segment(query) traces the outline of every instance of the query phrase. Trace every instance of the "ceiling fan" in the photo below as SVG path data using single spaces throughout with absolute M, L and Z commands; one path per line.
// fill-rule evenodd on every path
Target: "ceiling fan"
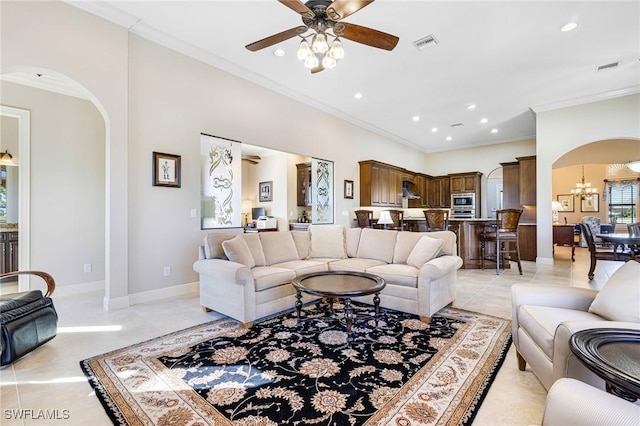
M 258 162 L 262 159 L 261 158 L 259 155 L 243 154 L 241 158 L 242 161 L 245 161 L 251 164 L 256 165 L 260 163 Z
M 304 24 L 270 36 L 247 45 L 246 48 L 251 51 L 257 51 L 297 36 L 302 38 L 298 52 L 298 58 L 305 61 L 305 66 L 311 69 L 312 74 L 334 66 L 337 60 L 345 55 L 339 38 L 343 38 L 373 47 L 388 50 L 393 50 L 399 41 L 398 37 L 370 28 L 344 22 L 342 20 L 373 2 L 375 0 L 310 0 L 305 3 L 299 0 L 277 0 L 300 15 Z M 333 42 L 330 47 L 328 36 L 333 38 Z M 312 38 L 311 45 L 307 42 L 307 38 Z

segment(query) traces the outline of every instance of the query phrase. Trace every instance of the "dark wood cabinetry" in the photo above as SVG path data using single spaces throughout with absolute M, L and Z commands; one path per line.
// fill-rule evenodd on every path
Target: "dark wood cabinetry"
M 536 156 L 530 156 L 528 157 L 518 157 L 517 159 L 519 163 L 519 181 L 520 179 L 519 198 L 520 204 L 524 206 L 530 205 L 528 206 L 536 205 Z
M 432 179 L 432 190 L 430 194 L 429 207 L 438 208 L 451 208 L 451 195 L 450 176 L 437 176 Z
M 12 232 L 0 232 L 0 273 L 4 273 L 16 271 L 18 270 L 18 232 Z
M 374 161 L 364 161 L 360 163 L 360 206 L 367 206 L 396 207 L 402 207 L 402 180 L 410 175 L 406 171 L 397 167 Z
M 456 174 L 449 174 L 450 182 L 450 189 L 451 193 L 461 193 L 472 192 L 478 194 L 480 193 L 480 180 L 483 173 L 477 172 L 472 173 Z
M 311 196 L 311 184 L 312 180 L 311 173 L 311 163 L 302 163 L 296 165 L 297 171 L 297 206 L 311 206 L 312 199 Z

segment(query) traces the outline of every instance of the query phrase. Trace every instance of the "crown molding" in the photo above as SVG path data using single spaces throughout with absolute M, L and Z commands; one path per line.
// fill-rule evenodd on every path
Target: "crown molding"
M 530 108 L 534 115 L 538 113 L 544 112 L 591 103 L 600 101 L 607 100 L 629 95 L 640 93 L 640 86 L 633 86 L 631 87 L 625 88 L 607 92 L 576 98 L 530 107 Z

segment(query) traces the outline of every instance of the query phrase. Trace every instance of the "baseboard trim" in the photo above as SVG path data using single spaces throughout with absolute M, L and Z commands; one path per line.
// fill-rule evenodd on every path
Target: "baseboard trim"
M 54 292 L 55 296 L 66 296 L 84 293 L 103 290 L 104 292 L 105 285 L 105 281 L 96 281 L 92 282 L 88 282 L 76 284 L 67 285 L 63 286 L 57 286 Z
M 129 300 L 132 305 L 160 300 L 180 296 L 193 294 L 199 292 L 199 282 L 193 282 L 160 289 L 153 290 L 132 294 L 129 295 Z
M 537 257 L 536 259 L 536 263 L 540 264 L 549 265 L 553 265 L 554 263 L 554 259 L 552 258 L 541 257 Z

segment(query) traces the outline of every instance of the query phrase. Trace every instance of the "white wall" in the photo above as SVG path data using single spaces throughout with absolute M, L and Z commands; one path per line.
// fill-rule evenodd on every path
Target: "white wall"
M 0 82 L 3 104 L 31 111 L 31 162 L 30 166 L 31 198 L 31 269 L 50 272 L 60 288 L 71 285 L 83 286 L 104 281 L 105 271 L 105 132 L 104 121 L 96 108 L 89 101 L 6 82 Z M 92 264 L 92 272 L 83 272 L 83 264 Z

